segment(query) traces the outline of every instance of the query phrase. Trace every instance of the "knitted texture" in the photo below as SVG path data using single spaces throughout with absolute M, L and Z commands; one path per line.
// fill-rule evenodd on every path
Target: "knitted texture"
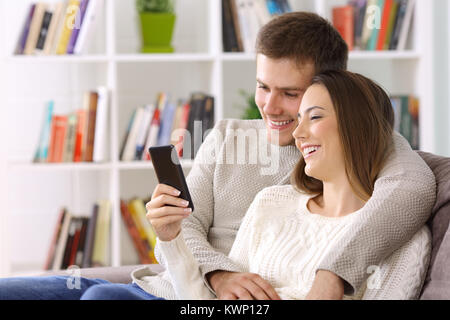
M 271 145 L 271 151 L 278 156 L 269 162 L 261 150 L 267 148 L 264 122 L 260 120 L 222 120 L 217 123 L 200 148 L 187 180 L 195 210 L 191 216 L 183 221 L 183 233 L 187 245 L 198 262 L 202 276 L 213 270 L 241 271 L 240 267 L 227 256 L 232 246 L 245 213 L 258 192 L 269 186 L 289 184 L 291 172 L 301 155 L 294 145 L 280 147 Z M 405 139 L 396 133 L 395 138 L 395 151 L 389 159 L 375 186 L 374 195 L 359 214 L 352 231 L 335 243 L 319 265 L 320 269 L 330 270 L 345 280 L 349 289 L 346 293 L 360 287 L 368 276 L 367 267 L 379 263 L 413 236 L 426 220 L 434 201 L 435 191 L 434 177 L 430 170 L 415 152 L 410 149 Z M 175 294 L 166 271 L 155 276 L 148 268 L 144 267 L 132 273 L 133 281 L 149 293 L 169 299 L 175 299 Z M 239 150 L 242 133 L 253 131 L 263 132 L 255 142 L 249 137 L 243 152 Z M 165 266 L 164 259 L 159 252 L 159 244 L 157 244 L 156 255 L 159 262 Z M 259 155 L 256 162 L 252 161 L 255 154 Z
M 290 299 L 300 300 L 306 297 L 312 286 L 318 265 L 332 247 L 334 243 L 350 232 L 355 218 L 361 210 L 356 211 L 343 217 L 327 217 L 310 213 L 307 208 L 307 201 L 314 196 L 300 193 L 291 186 L 276 186 L 266 188 L 257 195 L 246 214 L 230 251 L 229 257 L 244 272 L 257 273 L 270 282 L 282 299 Z M 431 250 L 431 237 L 428 229 L 425 225 L 414 237 L 396 251 L 378 266 L 372 268 L 373 275 L 358 293 L 353 297 L 343 296 L 346 299 L 417 299 L 425 277 Z M 210 299 L 214 297 L 204 284 L 197 262 L 180 235 L 177 239 L 169 242 L 161 242 L 161 249 L 168 262 L 168 270 L 179 299 Z

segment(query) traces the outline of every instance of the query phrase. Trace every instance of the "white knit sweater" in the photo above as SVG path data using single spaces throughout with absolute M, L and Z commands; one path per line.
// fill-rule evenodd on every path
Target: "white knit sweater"
M 228 256 L 244 216 L 258 193 L 266 187 L 289 184 L 291 172 L 301 155 L 294 145 L 273 147 L 279 156 L 269 163 L 260 157 L 255 164 L 251 156 L 259 153 L 261 143 L 267 142 L 264 122 L 260 120 L 223 120 L 218 122 L 201 146 L 187 179 L 195 210 L 187 219 L 183 220 L 183 234 L 186 244 L 198 262 L 204 280 L 207 273 L 216 270 L 239 271 L 240 267 Z M 436 191 L 434 175 L 418 154 L 412 150 L 405 139 L 397 133 L 394 136 L 395 150 L 387 161 L 375 184 L 374 191 L 371 198 L 357 216 L 353 218 L 351 231 L 334 243 L 332 248 L 317 268 L 331 271 L 345 280 L 346 292 L 357 291 L 369 275 L 366 270 L 369 266 L 378 264 L 416 234 L 428 218 L 435 201 Z M 133 281 L 146 291 L 168 299 L 175 299 L 176 295 L 168 272 L 163 272 L 156 275 L 148 268 L 144 266 L 132 273 Z M 242 163 L 237 159 L 229 164 L 231 146 L 235 146 L 234 157 L 238 156 L 239 138 L 236 134 L 256 131 L 263 132 L 256 143 L 251 141 L 246 144 L 244 154 L 247 160 Z M 159 241 L 156 250 L 156 256 L 163 266 L 168 266 L 159 252 Z M 271 166 L 278 170 L 269 171 Z
M 313 196 L 299 193 L 291 185 L 269 187 L 263 190 L 256 196 L 245 216 L 229 255 L 230 259 L 238 265 L 242 272 L 249 272 L 258 274 L 271 283 L 282 299 L 304 299 L 312 286 L 317 268 L 335 242 L 348 233 L 352 221 L 360 210 L 342 217 L 334 218 L 323 216 L 309 212 L 306 203 Z M 413 299 L 417 297 L 426 274 L 431 250 L 431 237 L 426 225 L 408 242 L 378 266 L 373 266 L 368 272 L 374 272 L 368 283 L 369 291 L 365 285 L 351 299 L 376 299 Z M 160 247 L 167 264 L 168 271 L 178 299 L 211 299 L 215 297 L 205 285 L 197 262 L 186 245 L 182 233 L 176 239 L 166 242 L 160 241 Z

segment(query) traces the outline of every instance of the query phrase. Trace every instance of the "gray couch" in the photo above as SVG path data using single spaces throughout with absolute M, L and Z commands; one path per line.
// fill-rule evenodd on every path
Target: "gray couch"
M 430 264 L 425 282 L 421 294 L 420 299 L 450 299 L 450 230 L 449 226 L 450 218 L 450 158 L 442 157 L 419 151 L 418 152 L 435 174 L 437 185 L 437 199 L 432 211 L 430 218 L 427 223 L 430 228 L 432 235 L 432 251 Z M 89 278 L 100 278 L 108 280 L 115 283 L 129 283 L 131 280 L 130 272 L 140 266 L 124 266 L 120 267 L 88 268 L 81 269 L 81 276 Z M 151 269 L 157 273 L 164 269 L 159 265 L 150 265 Z M 46 272 L 45 275 L 52 274 L 68 275 L 64 270 L 58 272 Z

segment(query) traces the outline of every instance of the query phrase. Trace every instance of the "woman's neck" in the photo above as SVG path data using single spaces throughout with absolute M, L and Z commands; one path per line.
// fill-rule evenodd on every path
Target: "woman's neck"
M 327 182 L 323 182 L 323 193 L 313 199 L 314 203 L 310 207 L 311 212 L 330 217 L 341 217 L 356 211 L 362 208 L 366 202 L 357 197 L 357 196 L 353 191 L 347 178 L 343 179 L 341 181 Z

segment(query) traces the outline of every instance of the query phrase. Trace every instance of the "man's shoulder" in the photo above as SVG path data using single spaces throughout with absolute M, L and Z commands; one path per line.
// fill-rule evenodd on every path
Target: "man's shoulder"
M 265 125 L 263 120 L 261 119 L 250 120 L 234 119 L 225 119 L 218 121 L 215 126 L 215 129 L 225 132 L 228 130 L 233 130 L 241 129 L 245 130 L 250 129 L 265 129 Z

